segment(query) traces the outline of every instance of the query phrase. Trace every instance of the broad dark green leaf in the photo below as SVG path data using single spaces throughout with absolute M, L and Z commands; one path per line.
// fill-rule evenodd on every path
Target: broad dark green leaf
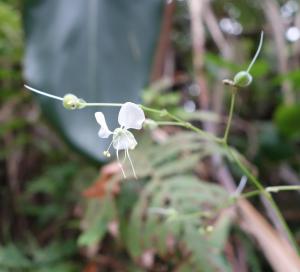
M 4 247 L 0 246 L 0 271 L 5 268 L 11 269 L 18 268 L 26 268 L 30 266 L 30 261 L 14 244 L 10 244 Z
M 60 96 L 70 92 L 90 102 L 138 102 L 140 91 L 147 82 L 159 33 L 163 4 L 162 0 L 122 0 L 106 1 L 92 0 L 55 0 L 31 1 L 26 1 L 24 21 L 26 38 L 25 77 L 28 83 L 36 88 L 44 90 Z M 94 111 L 104 111 L 108 119 L 108 125 L 112 130 L 117 124 L 117 114 L 119 109 L 84 109 L 80 111 L 66 111 L 59 102 L 43 97 L 39 97 L 42 109 L 48 118 L 62 133 L 69 142 L 75 147 L 92 158 L 99 160 L 107 142 L 99 139 L 97 135 L 98 126 L 94 119 Z

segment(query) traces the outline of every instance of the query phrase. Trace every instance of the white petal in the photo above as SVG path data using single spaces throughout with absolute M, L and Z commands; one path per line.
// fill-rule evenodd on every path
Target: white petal
M 101 138 L 108 138 L 112 133 L 108 128 L 105 119 L 104 114 L 101 112 L 96 112 L 95 115 L 96 120 L 99 125 L 101 126 L 99 132 L 98 131 L 98 136 Z
M 144 121 L 145 121 L 145 116 L 143 110 L 136 104 L 129 102 L 125 102 L 122 106 L 119 113 L 118 120 L 119 124 L 127 129 L 141 129 Z
M 122 150 L 133 149 L 136 147 L 137 143 L 133 134 L 125 129 L 116 129 L 113 138 L 113 147 L 117 150 Z

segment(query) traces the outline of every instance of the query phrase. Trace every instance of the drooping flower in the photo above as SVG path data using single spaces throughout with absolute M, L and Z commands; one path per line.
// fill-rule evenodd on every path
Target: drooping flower
M 123 174 L 126 179 L 126 176 L 119 158 L 119 151 L 124 150 L 125 154 L 124 161 L 127 157 L 132 167 L 135 178 L 136 175 L 132 161 L 129 154 L 129 150 L 133 150 L 136 146 L 137 142 L 133 134 L 128 129 L 133 129 L 140 130 L 145 120 L 145 116 L 143 111 L 139 105 L 129 102 L 127 102 L 122 105 L 118 116 L 118 120 L 120 127 L 115 129 L 113 132 L 107 126 L 104 114 L 101 112 L 96 112 L 95 115 L 96 120 L 100 126 L 100 129 L 97 135 L 101 138 L 107 138 L 112 134 L 112 140 L 107 150 L 102 153 L 109 158 L 110 156 L 109 150 L 112 145 L 116 150 L 116 156 Z

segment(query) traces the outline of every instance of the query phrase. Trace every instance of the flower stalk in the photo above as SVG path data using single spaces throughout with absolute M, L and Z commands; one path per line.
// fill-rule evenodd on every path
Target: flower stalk
M 230 106 L 230 109 L 228 118 L 225 131 L 223 138 L 224 143 L 227 143 L 228 139 L 229 133 L 231 126 L 234 110 L 235 103 L 236 93 L 237 90 L 235 89 L 233 90 L 232 90 Z

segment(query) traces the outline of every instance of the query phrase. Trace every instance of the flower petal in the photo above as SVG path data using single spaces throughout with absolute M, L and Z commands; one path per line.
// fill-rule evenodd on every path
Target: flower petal
M 144 121 L 145 121 L 145 116 L 143 111 L 139 105 L 129 102 L 125 102 L 122 106 L 119 113 L 118 120 L 119 124 L 127 129 L 141 129 Z
M 137 143 L 133 134 L 129 131 L 125 129 L 116 129 L 119 131 L 116 133 L 114 133 L 113 140 L 113 147 L 117 150 L 124 150 L 133 149 L 136 147 Z
M 106 123 L 104 114 L 101 112 L 97 112 L 96 111 L 95 116 L 97 122 L 101 127 L 98 133 L 98 136 L 101 138 L 108 138 L 112 133 L 108 128 Z

